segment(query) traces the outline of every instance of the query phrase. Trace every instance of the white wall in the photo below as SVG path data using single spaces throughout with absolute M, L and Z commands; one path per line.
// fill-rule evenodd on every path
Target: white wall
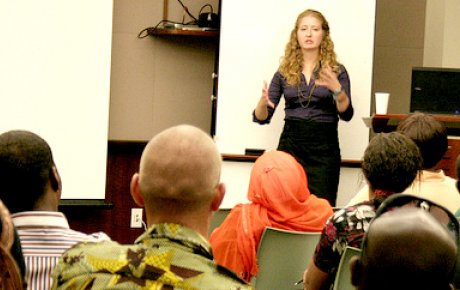
M 342 167 L 341 170 L 339 185 L 338 194 L 336 204 L 337 207 L 341 207 L 346 205 L 357 192 L 365 185 L 365 181 L 360 168 L 352 168 Z
M 251 170 L 254 163 L 250 162 L 223 161 L 221 181 L 225 183 L 226 187 L 226 193 L 223 201 L 220 208 L 231 208 L 239 203 L 244 203 L 248 202 L 247 193 L 249 182 Z
M 2 40 L 0 47 L 0 133 L 13 129 L 25 129 L 33 131 L 46 139 L 52 148 L 57 166 L 63 181 L 63 198 L 72 199 L 103 199 L 105 195 L 109 96 L 110 92 L 110 73 L 113 0 L 39 0 L 0 0 L 0 33 Z
M 247 194 L 251 170 L 254 163 L 250 162 L 224 161 L 223 164 L 221 181 L 226 184 L 226 194 L 223 203 L 221 204 L 221 208 L 231 208 L 239 203 L 248 203 Z M 345 206 L 352 197 L 360 190 L 364 183 L 364 179 L 362 176 L 360 168 L 352 168 L 342 167 L 341 172 L 336 207 Z
M 263 80 L 269 82 L 277 69 L 291 30 L 299 13 L 308 8 L 316 9 L 322 12 L 329 21 L 332 37 L 339 60 L 347 67 L 351 81 L 351 95 L 355 111 L 353 119 L 349 122 L 339 122 L 339 136 L 343 159 L 359 160 L 368 142 L 369 130 L 362 121 L 362 117 L 370 117 L 370 108 L 374 42 L 376 0 L 288 0 L 254 0 L 250 1 L 238 0 L 222 0 L 219 64 L 219 74 L 218 97 L 215 138 L 222 154 L 244 154 L 245 148 L 275 149 L 282 129 L 284 116 L 283 107 L 278 107 L 271 124 L 262 126 L 252 122 L 252 111 L 260 97 Z

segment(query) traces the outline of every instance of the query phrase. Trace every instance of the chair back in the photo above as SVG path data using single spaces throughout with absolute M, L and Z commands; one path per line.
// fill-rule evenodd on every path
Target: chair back
M 341 257 L 334 283 L 333 290 L 355 290 L 356 288 L 352 285 L 351 280 L 351 276 L 350 261 L 353 256 L 360 255 L 361 249 L 353 247 L 347 246 Z
M 257 253 L 257 257 L 259 269 L 257 276 L 251 279 L 251 283 L 256 290 L 266 290 L 281 289 L 285 290 L 294 289 L 303 289 L 303 284 L 295 285 L 303 276 L 303 274 L 314 253 L 317 244 L 321 236 L 321 232 L 299 232 L 267 227 L 262 234 Z
M 457 256 L 457 260 L 455 272 L 454 271 L 453 283 L 456 288 L 454 289 L 460 289 L 460 251 L 458 251 Z M 460 217 L 456 216 L 457 220 L 459 223 L 460 225 Z M 459 250 L 460 249 L 460 245 L 458 245 Z M 460 159 L 460 154 L 459 157 Z M 459 177 L 460 179 L 460 176 Z
M 216 228 L 220 226 L 230 212 L 232 210 L 229 208 L 222 208 L 220 209 L 214 213 L 213 217 L 212 217 L 208 233 L 211 235 L 212 231 Z

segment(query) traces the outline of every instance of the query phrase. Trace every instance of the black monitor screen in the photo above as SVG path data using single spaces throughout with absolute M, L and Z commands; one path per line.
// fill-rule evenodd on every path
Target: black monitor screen
M 459 69 L 424 67 L 414 67 L 412 70 L 411 95 L 410 110 L 412 112 L 420 112 L 436 114 L 460 115 L 460 69 Z

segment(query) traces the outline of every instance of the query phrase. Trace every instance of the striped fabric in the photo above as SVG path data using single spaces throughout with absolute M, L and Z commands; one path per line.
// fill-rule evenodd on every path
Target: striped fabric
M 26 275 L 25 279 L 29 289 L 38 290 L 46 290 L 50 289 L 52 284 L 51 273 L 63 252 L 71 247 L 75 244 L 82 241 L 88 241 L 111 240 L 108 236 L 101 232 L 89 235 L 79 232 L 70 229 L 68 222 L 64 215 L 59 212 L 32 211 L 12 214 L 13 223 L 17 229 L 21 242 L 23 254 L 26 264 Z

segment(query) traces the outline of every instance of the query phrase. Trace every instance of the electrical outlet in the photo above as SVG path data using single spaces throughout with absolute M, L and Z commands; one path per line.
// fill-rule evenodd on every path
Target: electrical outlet
M 131 211 L 131 218 L 130 227 L 133 228 L 142 228 L 142 215 L 143 209 L 141 208 L 132 208 Z

